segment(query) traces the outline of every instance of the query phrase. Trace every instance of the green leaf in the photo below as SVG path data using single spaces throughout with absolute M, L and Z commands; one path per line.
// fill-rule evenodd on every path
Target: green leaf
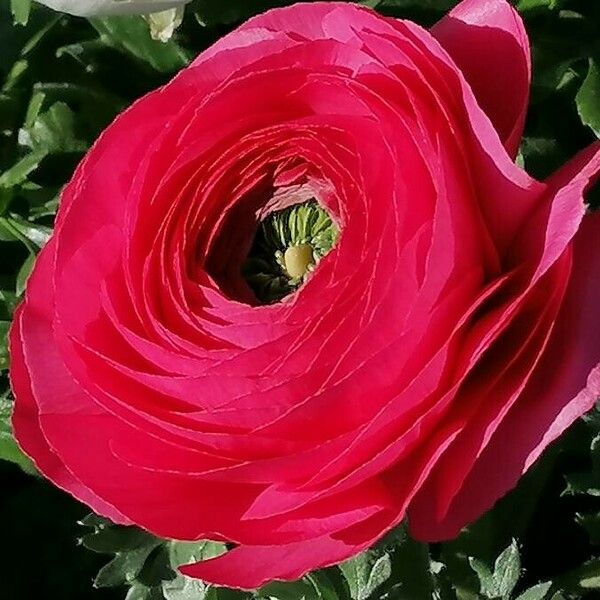
M 169 556 L 169 560 L 172 567 L 176 568 L 182 565 L 200 561 L 218 556 L 226 552 L 226 547 L 223 543 L 208 541 L 190 542 L 168 541 Z
M 306 600 L 321 600 L 322 597 L 318 590 L 305 581 L 298 581 L 294 582 L 274 582 L 263 587 L 259 592 L 259 597 L 272 598 L 279 600 L 295 600 L 299 599 Z
M 22 265 L 17 274 L 16 281 L 16 294 L 20 297 L 24 292 L 26 287 L 27 281 L 32 270 L 34 265 L 36 256 L 34 254 L 30 254 Z
M 33 152 L 20 159 L 14 166 L 0 174 L 0 187 L 9 188 L 20 184 L 26 181 L 28 175 L 37 168 L 41 162 L 46 157 L 47 152 L 43 150 L 38 150 L 40 151 Z
M 339 597 L 328 578 L 324 572 L 315 572 L 306 576 L 301 580 L 294 582 L 274 582 L 261 588 L 257 593 L 260 598 L 272 598 L 278 600 L 297 600 L 301 598 L 304 600 L 339 600 Z
M 22 25 L 26 25 L 28 21 L 31 8 L 31 0 L 11 0 L 11 10 L 15 24 Z
M 94 18 L 89 20 L 100 35 L 104 43 L 134 56 L 138 59 L 145 62 L 157 71 L 165 73 L 175 72 L 188 64 L 191 56 L 172 40 L 163 42 L 152 39 L 148 26 L 142 17 L 134 16 L 120 17 Z
M 226 552 L 226 546 L 221 543 L 209 541 L 189 542 L 167 541 L 170 566 L 176 571 L 179 566 L 218 556 Z M 216 594 L 211 587 L 200 581 L 179 575 L 175 579 L 167 580 L 162 583 L 163 596 L 168 600 L 217 600 Z
M 146 580 L 153 579 L 154 574 L 158 569 L 161 573 L 165 570 L 156 563 L 162 558 L 171 579 L 174 575 L 169 566 L 167 557 L 157 557 L 157 552 L 163 543 L 160 539 L 136 527 L 115 525 L 107 519 L 92 514 L 79 521 L 83 526 L 91 527 L 94 531 L 84 535 L 80 540 L 83 546 L 95 552 L 115 554 L 114 558 L 100 570 L 95 580 L 95 586 L 100 587 L 110 587 L 128 584 L 137 589 L 131 594 L 150 599 L 152 584 L 148 585 Z M 141 574 L 145 571 L 145 580 L 141 580 Z
M 11 318 L 18 301 L 16 293 L 6 290 L 0 290 L 0 319 L 5 319 L 7 320 Z
M 87 143 L 76 138 L 75 129 L 75 120 L 73 111 L 63 102 L 56 102 L 44 113 L 34 118 L 34 114 L 38 112 L 44 97 L 39 95 L 34 95 L 26 117 L 26 123 L 33 120 L 32 124 L 21 129 L 19 133 L 19 143 L 23 146 L 30 148 L 33 152 L 57 153 L 84 152 L 87 148 Z
M 588 126 L 593 130 L 597 137 L 600 137 L 600 68 L 593 59 L 590 59 L 588 73 L 579 91 L 576 96 L 577 109 L 583 123 Z
M 12 402 L 5 395 L 0 398 L 0 459 L 16 464 L 25 472 L 31 474 L 36 474 L 37 470 L 29 458 L 21 451 L 13 437 L 11 422 L 10 422 L 12 411 Z
M 26 221 L 17 215 L 9 217 L 0 217 L 0 239 L 5 241 L 16 240 L 22 241 L 32 252 L 41 249 L 48 240 L 52 232 L 51 228 L 38 224 Z
M 516 600 L 544 600 L 552 586 L 552 582 L 545 582 L 536 585 L 528 589 L 516 598 Z
M 110 553 L 130 551 L 141 547 L 150 546 L 153 548 L 159 543 L 156 537 L 136 527 L 119 527 L 100 525 L 95 532 L 83 536 L 81 540 L 82 544 L 87 548 L 95 552 L 102 553 Z
M 590 590 L 600 590 L 600 558 L 594 558 L 556 580 L 555 584 L 565 591 L 575 593 Z
M 177 574 L 170 564 L 169 557 L 169 551 L 163 540 L 158 540 L 158 544 L 148 557 L 137 576 L 138 581 L 150 588 L 155 588 L 160 589 L 164 581 L 169 581 L 175 578 Z
M 491 569 L 482 561 L 473 557 L 469 557 L 469 563 L 477 575 L 480 583 L 480 592 L 487 598 L 493 598 L 495 588 L 494 575 Z
M 2 88 L 2 91 L 7 92 L 11 91 L 19 82 L 23 74 L 27 71 L 28 65 L 28 60 L 22 59 L 15 62 L 12 67 L 10 71 Z
M 373 551 L 367 551 L 350 560 L 344 562 L 339 566 L 348 583 L 351 594 L 352 600 L 365 600 L 380 586 L 390 577 L 392 571 L 390 555 L 386 553 L 380 556 Z
M 125 598 L 125 600 L 150 600 L 152 592 L 152 590 L 143 585 L 138 583 L 134 583 L 129 589 Z
M 496 595 L 506 598 L 511 594 L 517 583 L 520 577 L 521 571 L 521 564 L 519 551 L 517 543 L 514 539 L 510 546 L 503 551 L 495 562 L 494 574 L 494 578 L 496 585 Z
M 550 9 L 555 9 L 560 5 L 561 0 L 519 0 L 517 7 L 519 11 L 524 12 L 531 10 L 543 8 Z
M 511 544 L 499 555 L 495 562 L 493 571 L 482 561 L 475 558 L 470 558 L 469 561 L 473 570 L 477 573 L 480 583 L 480 591 L 487 598 L 491 599 L 500 598 L 508 600 L 520 577 L 521 571 L 521 565 L 518 545 L 514 539 Z
M 137 527 L 116 525 L 104 518 L 91 514 L 80 521 L 81 525 L 92 528 L 93 531 L 82 536 L 81 543 L 84 547 L 98 553 L 115 554 L 112 560 L 101 569 L 96 578 L 95 585 L 99 587 L 130 586 L 131 598 L 141 598 L 145 600 L 171 598 L 181 599 L 198 597 L 198 593 L 204 593 L 198 598 L 208 600 L 212 597 L 204 586 L 177 573 L 177 566 L 217 556 L 227 550 L 224 544 L 210 541 L 184 542 L 161 539 Z
M 78 521 L 78 524 L 83 526 L 92 528 L 96 530 L 96 533 L 104 528 L 113 526 L 112 522 L 108 519 L 100 516 L 94 513 L 90 513 Z
M 216 600 L 216 591 L 208 585 L 199 580 L 193 579 L 186 577 L 180 576 L 175 579 L 164 583 L 162 587 L 162 592 L 165 600 L 211 600 L 212 597 Z
M 145 545 L 134 550 L 117 554 L 113 559 L 100 570 L 94 581 L 95 587 L 113 587 L 127 584 L 133 582 L 144 566 L 150 554 L 153 550 L 155 546 L 149 545 Z

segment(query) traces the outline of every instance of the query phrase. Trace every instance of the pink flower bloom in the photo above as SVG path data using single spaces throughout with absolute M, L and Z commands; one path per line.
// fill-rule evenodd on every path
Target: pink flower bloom
M 260 15 L 214 45 L 166 86 L 137 102 L 108 128 L 79 167 L 63 195 L 54 235 L 41 253 L 11 331 L 12 384 L 16 398 L 14 426 L 20 444 L 47 477 L 103 515 L 121 523 L 135 523 L 165 538 L 229 540 L 237 547 L 220 557 L 182 568 L 185 574 L 223 585 L 252 589 L 271 579 L 293 580 L 311 569 L 337 563 L 365 549 L 408 515 L 413 534 L 424 541 L 451 538 L 513 486 L 549 443 L 592 406 L 600 391 L 599 216 L 587 216 L 583 195 L 600 169 L 600 144 L 587 149 L 547 181 L 538 183 L 513 163 L 524 125 L 530 78 L 529 42 L 519 17 L 505 0 L 466 0 L 430 31 L 345 3 L 301 4 Z M 298 290 L 277 304 L 258 306 L 240 272 L 261 215 L 281 190 L 308 190 L 341 226 L 339 242 Z

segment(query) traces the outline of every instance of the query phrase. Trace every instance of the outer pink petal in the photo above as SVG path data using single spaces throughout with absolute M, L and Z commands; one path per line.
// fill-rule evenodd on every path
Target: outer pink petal
M 69 492 L 77 499 L 95 508 L 96 512 L 111 519 L 115 523 L 131 525 L 131 521 L 113 506 L 106 502 L 87 487 L 66 467 L 50 446 L 41 429 L 39 419 L 39 409 L 32 391 L 30 376 L 24 359 L 21 322 L 24 305 L 21 305 L 16 311 L 10 333 L 11 370 L 10 372 L 11 384 L 18 401 L 14 404 L 13 425 L 19 444 L 25 453 L 31 457 L 40 471 L 60 488 Z M 47 267 L 50 248 L 46 248 L 38 260 L 37 271 Z
M 361 550 L 340 540 L 335 540 L 330 535 L 285 545 L 261 546 L 241 546 L 215 558 L 179 568 L 184 575 L 205 580 L 220 585 L 251 590 L 275 579 L 288 581 L 297 579 L 317 565 L 330 565 L 341 561 Z
M 433 479 L 428 482 L 414 499 L 409 512 L 412 533 L 419 539 L 432 541 L 452 538 L 466 525 L 490 508 L 500 497 L 513 487 L 546 448 L 579 417 L 592 408 L 600 395 L 600 313 L 597 309 L 597 299 L 600 292 L 600 253 L 597 242 L 600 231 L 600 213 L 585 217 L 573 241 L 573 268 L 567 292 L 545 355 L 523 393 L 498 427 L 486 448 L 482 452 L 444 516 L 437 521 L 431 498 L 438 492 Z M 570 220 L 570 215 L 581 203 L 582 194 L 600 170 L 600 149 L 597 145 L 582 153 L 563 170 L 572 174 L 578 161 L 580 173 L 568 184 L 560 173 L 553 179 L 566 185 L 557 192 L 555 203 L 563 207 L 564 218 Z M 552 253 L 552 247 L 558 240 L 547 237 L 544 257 Z
M 508 152 L 514 157 L 517 152 L 522 135 L 528 101 L 531 76 L 530 46 L 522 21 L 515 9 L 505 0 L 464 0 L 432 28 L 432 34 L 438 39 L 460 68 L 471 86 L 480 104 L 493 123 Z

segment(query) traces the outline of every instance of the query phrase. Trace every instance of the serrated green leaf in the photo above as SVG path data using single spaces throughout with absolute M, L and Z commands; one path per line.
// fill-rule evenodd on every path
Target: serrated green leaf
M 495 593 L 495 586 L 494 575 L 491 569 L 482 561 L 473 557 L 469 557 L 469 563 L 471 567 L 477 575 L 480 583 L 480 592 L 487 598 L 493 598 Z
M 94 513 L 90 513 L 84 517 L 80 520 L 78 522 L 80 525 L 93 528 L 97 530 L 100 530 L 106 527 L 111 527 L 113 526 L 112 522 L 108 519 L 100 516 Z
M 391 575 L 392 571 L 390 555 L 385 554 L 376 561 L 371 570 L 365 588 L 365 593 L 364 598 L 368 598 L 373 592 L 387 581 Z
M 107 564 L 101 568 L 94 581 L 95 587 L 114 587 L 127 584 L 133 582 L 141 571 L 154 547 L 147 545 L 134 550 L 118 554 Z
M 490 599 L 502 598 L 504 600 L 508 600 L 512 593 L 520 577 L 521 571 L 521 565 L 518 545 L 514 539 L 511 544 L 499 555 L 495 562 L 493 571 L 482 561 L 472 557 L 469 558 L 469 562 L 474 571 L 476 572 L 480 582 L 480 591 L 483 596 Z
M 151 594 L 151 590 L 143 585 L 136 583 L 134 583 L 129 589 L 125 598 L 125 600 L 150 600 Z
M 81 540 L 83 545 L 88 549 L 100 553 L 112 553 L 130 551 L 147 546 L 156 547 L 161 542 L 156 537 L 136 527 L 129 527 L 103 526 L 94 532 L 83 536 Z
M 600 137 L 600 68 L 593 59 L 590 59 L 588 73 L 579 91 L 576 96 L 577 109 L 583 123 L 588 126 L 593 130 L 597 137 Z
M 339 566 L 348 583 L 351 594 L 352 600 L 365 600 L 382 584 L 388 579 L 391 574 L 391 561 L 390 556 L 386 553 L 380 556 L 374 551 L 367 551 L 350 560 L 346 561 Z
M 518 596 L 515 600 L 543 600 L 546 598 L 549 591 L 552 586 L 552 582 L 545 582 L 536 585 L 528 589 Z
M 517 543 L 514 539 L 510 546 L 505 549 L 496 560 L 494 568 L 494 579 L 495 587 L 494 591 L 495 595 L 504 598 L 508 598 L 515 587 L 520 577 L 521 571 L 521 564 L 519 550 Z
M 171 566 L 169 556 L 169 551 L 165 544 L 159 541 L 158 545 L 151 552 L 137 576 L 137 579 L 143 584 L 150 588 L 155 588 L 160 589 L 164 581 L 168 581 L 174 579 L 177 575 L 176 571 Z
M 211 600 L 211 596 L 216 600 L 216 591 L 208 585 L 199 580 L 189 578 L 180 576 L 171 581 L 163 582 L 162 591 L 165 600 Z
M 226 547 L 223 543 L 208 541 L 190 542 L 172 541 L 168 541 L 169 561 L 171 565 L 175 570 L 179 566 L 215 557 L 220 555 L 226 552 Z
M 147 63 L 157 71 L 165 73 L 175 72 L 188 64 L 190 57 L 173 39 L 165 43 L 152 39 L 148 26 L 142 17 L 134 16 L 125 16 L 123 17 L 94 18 L 89 21 L 100 35 L 102 40 L 107 44 L 132 55 L 138 59 Z
M 164 598 L 163 589 L 173 597 L 187 593 L 198 588 L 186 583 L 176 571 L 178 565 L 217 556 L 227 549 L 224 544 L 209 541 L 193 542 L 181 542 L 160 539 L 136 527 L 116 525 L 104 518 L 91 513 L 80 521 L 81 526 L 91 527 L 94 531 L 81 537 L 81 542 L 83 546 L 96 552 L 114 554 L 116 555 L 98 574 L 96 582 L 97 587 L 112 587 L 125 584 L 131 586 L 133 597 L 140 597 L 148 600 Z

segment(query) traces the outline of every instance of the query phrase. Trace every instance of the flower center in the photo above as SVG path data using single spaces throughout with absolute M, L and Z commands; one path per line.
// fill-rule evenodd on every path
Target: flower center
M 334 246 L 339 234 L 338 228 L 327 212 L 314 199 L 269 214 L 259 225 L 249 254 L 242 268 L 242 275 L 258 299 L 263 304 L 271 304 L 279 301 L 295 290 L 306 281 L 319 262 Z

